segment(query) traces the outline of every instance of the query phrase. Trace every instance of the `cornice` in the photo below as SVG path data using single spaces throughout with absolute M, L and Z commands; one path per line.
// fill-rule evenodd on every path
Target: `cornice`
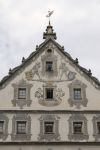
M 77 145 L 86 146 L 100 146 L 100 142 L 72 142 L 68 141 L 70 142 L 66 141 L 52 142 L 42 142 L 34 141 L 36 142 L 29 141 L 31 142 L 28 141 L 24 142 L 20 141 L 22 142 L 0 142 L 0 145 L 12 145 L 10 146 L 15 145 L 15 146 L 20 145 L 25 145 L 23 146 L 28 145 L 45 145 L 43 146 L 48 145 L 54 145 L 59 146 L 57 145 L 61 146 L 59 145 L 63 146 L 66 145 L 73 146 Z
M 0 110 L 0 113 L 11 113 L 9 114 L 13 113 L 11 114 L 16 113 L 24 113 L 37 114 L 42 114 L 40 113 L 45 114 L 47 113 L 48 115 L 48 113 L 53 114 L 100 114 L 100 110 L 74 110 L 76 111 L 70 110 L 50 110 L 52 111 L 48 110 L 50 111 L 46 110 Z

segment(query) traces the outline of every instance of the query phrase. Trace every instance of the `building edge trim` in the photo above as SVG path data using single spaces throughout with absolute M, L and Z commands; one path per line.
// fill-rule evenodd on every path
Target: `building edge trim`
M 80 111 L 76 110 L 75 111 L 71 110 L 50 110 L 52 111 L 44 110 L 0 110 L 0 113 L 32 113 L 36 114 L 45 113 L 57 113 L 58 114 L 62 113 L 66 114 L 64 113 L 71 114 L 75 113 L 78 114 L 76 113 L 87 114 L 100 114 L 100 110 L 78 110 Z
M 24 142 L 20 141 L 22 142 L 0 142 L 0 145 L 12 145 L 10 146 L 17 145 L 57 145 L 55 146 L 60 145 L 72 145 L 70 146 L 75 145 L 80 145 L 87 146 L 85 145 L 90 146 L 92 146 L 90 145 L 95 146 L 100 146 L 100 142 L 69 142 L 71 141 L 67 142 L 66 141 L 60 142 L 26 142 L 28 141 Z

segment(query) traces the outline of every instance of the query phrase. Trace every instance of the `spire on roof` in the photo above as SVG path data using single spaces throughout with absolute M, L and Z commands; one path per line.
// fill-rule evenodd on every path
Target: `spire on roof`
M 46 39 L 50 37 L 54 39 L 58 38 L 56 37 L 56 33 L 53 32 L 53 27 L 52 27 L 50 22 L 50 17 L 53 13 L 53 11 L 48 11 L 48 15 L 47 16 L 45 16 L 49 18 L 49 24 L 46 29 L 46 32 L 43 33 L 43 39 Z

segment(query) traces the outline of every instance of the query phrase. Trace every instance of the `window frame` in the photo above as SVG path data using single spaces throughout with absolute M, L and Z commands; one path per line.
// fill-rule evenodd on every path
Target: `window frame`
M 27 91 L 26 87 L 19 87 L 18 90 L 18 99 L 26 99 L 27 97 Z M 25 94 L 23 96 L 23 90 Z
M 73 88 L 73 92 L 74 96 L 73 94 L 74 100 L 82 100 L 82 95 L 81 88 Z
M 83 134 L 83 121 L 73 121 L 73 134 Z M 77 128 L 79 127 L 80 129 Z M 78 125 L 75 125 L 76 124 Z M 80 124 L 81 125 L 79 125 L 79 124 Z M 78 132 L 77 130 L 78 129 Z M 76 131 L 75 132 L 75 130 L 76 130 Z M 80 131 L 79 132 L 79 130 L 80 130 Z
M 18 121 L 20 120 L 16 121 L 16 134 L 27 134 L 27 121 Z M 23 132 L 23 128 L 22 130 L 23 126 L 21 126 L 21 125 L 25 125 L 24 131 L 26 132 Z M 20 127 L 17 125 L 21 124 L 20 125 Z M 18 129 L 20 128 L 20 130 Z
M 3 134 L 4 133 L 5 125 L 5 121 L 4 120 L 0 120 L 0 124 L 2 123 L 2 128 L 1 126 L 0 127 L 1 128 L 3 129 L 1 130 L 3 131 L 0 130 L 0 134 Z
M 50 88 L 50 87 L 45 88 L 45 98 L 47 101 L 53 100 L 54 99 L 54 88 L 53 88 L 52 87 Z M 52 92 L 50 93 L 50 92 Z M 50 94 L 50 95 L 49 95 Z
M 54 121 L 44 121 L 44 134 L 54 134 Z M 49 130 L 52 130 L 52 131 L 46 131 L 48 126 L 49 127 Z M 51 129 L 50 128 L 51 128 Z
M 12 123 L 12 131 L 11 138 L 13 141 L 16 140 L 30 140 L 31 138 L 31 118 L 28 114 L 18 113 L 20 114 L 15 114 L 17 115 L 13 116 Z M 17 133 L 17 123 L 20 122 L 26 122 L 26 133 Z
M 98 134 L 100 134 L 100 121 L 97 121 L 97 124 Z M 98 124 L 99 124 L 99 125 L 98 126 Z
M 43 141 L 44 140 L 49 141 L 56 140 L 60 140 L 59 129 L 59 117 L 57 115 L 51 114 L 45 114 L 41 115 L 41 116 L 39 120 L 40 120 L 40 131 L 38 139 Z M 51 123 L 49 122 L 53 123 L 53 132 L 51 132 L 45 133 L 45 122 L 47 122 Z
M 0 114 L 0 121 L 3 122 L 3 126 L 2 130 L 3 129 L 1 133 L 0 131 L 0 139 L 5 140 L 7 139 L 8 135 L 8 128 L 9 118 L 4 114 Z
M 95 141 L 98 141 L 100 138 L 100 133 L 98 131 L 98 122 L 100 122 L 100 115 L 97 115 L 93 116 L 92 123 L 93 121 L 93 136 L 95 139 Z
M 56 76 L 58 75 L 57 62 L 57 57 L 58 56 L 54 55 L 54 48 L 51 48 L 49 47 L 45 49 L 45 53 L 46 54 L 42 55 L 41 59 L 42 63 L 42 75 L 45 76 L 49 77 Z M 52 66 L 52 71 L 48 71 L 46 70 L 47 66 L 46 68 L 46 62 L 52 62 L 53 63 Z M 50 52 L 47 51 L 50 50 Z
M 71 107 L 75 105 L 78 109 L 82 106 L 86 107 L 88 102 L 88 100 L 86 96 L 86 87 L 87 87 L 84 83 L 79 80 L 76 80 L 74 81 L 68 85 L 69 89 L 69 97 L 68 102 Z M 74 99 L 74 89 L 81 89 L 81 99 Z
M 69 124 L 69 132 L 68 136 L 69 140 L 73 140 L 71 139 L 76 140 L 88 140 L 89 137 L 88 132 L 87 125 L 87 121 L 86 117 L 82 114 L 72 114 L 68 120 Z M 82 133 L 75 133 L 74 135 L 73 122 L 82 122 L 83 126 L 82 124 Z
M 31 105 L 32 101 L 30 98 L 30 91 L 33 85 L 26 82 L 26 80 L 22 80 L 24 79 L 21 80 L 17 83 L 12 84 L 12 86 L 14 89 L 14 96 L 12 102 L 13 106 L 17 106 L 16 105 L 20 107 L 22 110 L 25 105 L 29 107 Z M 26 98 L 20 98 L 19 95 L 19 89 L 26 89 Z
M 53 61 L 46 61 L 46 66 L 45 64 L 46 68 L 46 71 L 49 72 L 53 72 Z

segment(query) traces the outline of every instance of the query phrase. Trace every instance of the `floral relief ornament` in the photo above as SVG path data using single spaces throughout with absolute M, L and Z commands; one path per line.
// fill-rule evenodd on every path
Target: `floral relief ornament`
M 61 88 L 55 89 L 54 92 L 54 98 L 51 100 L 50 101 L 46 99 L 45 98 L 43 94 L 43 92 L 42 88 L 38 88 L 36 92 L 35 91 L 35 96 L 38 100 L 39 104 L 43 105 L 44 106 L 55 106 L 60 104 L 62 100 L 62 98 L 65 94 L 62 90 Z
M 35 92 L 35 98 L 36 96 L 39 100 L 43 100 L 43 90 L 41 88 L 37 88 L 39 89 Z
M 59 100 L 57 99 L 62 100 L 61 97 L 62 97 L 66 94 L 61 90 L 63 89 L 59 88 L 55 91 L 55 99 L 57 100 Z

